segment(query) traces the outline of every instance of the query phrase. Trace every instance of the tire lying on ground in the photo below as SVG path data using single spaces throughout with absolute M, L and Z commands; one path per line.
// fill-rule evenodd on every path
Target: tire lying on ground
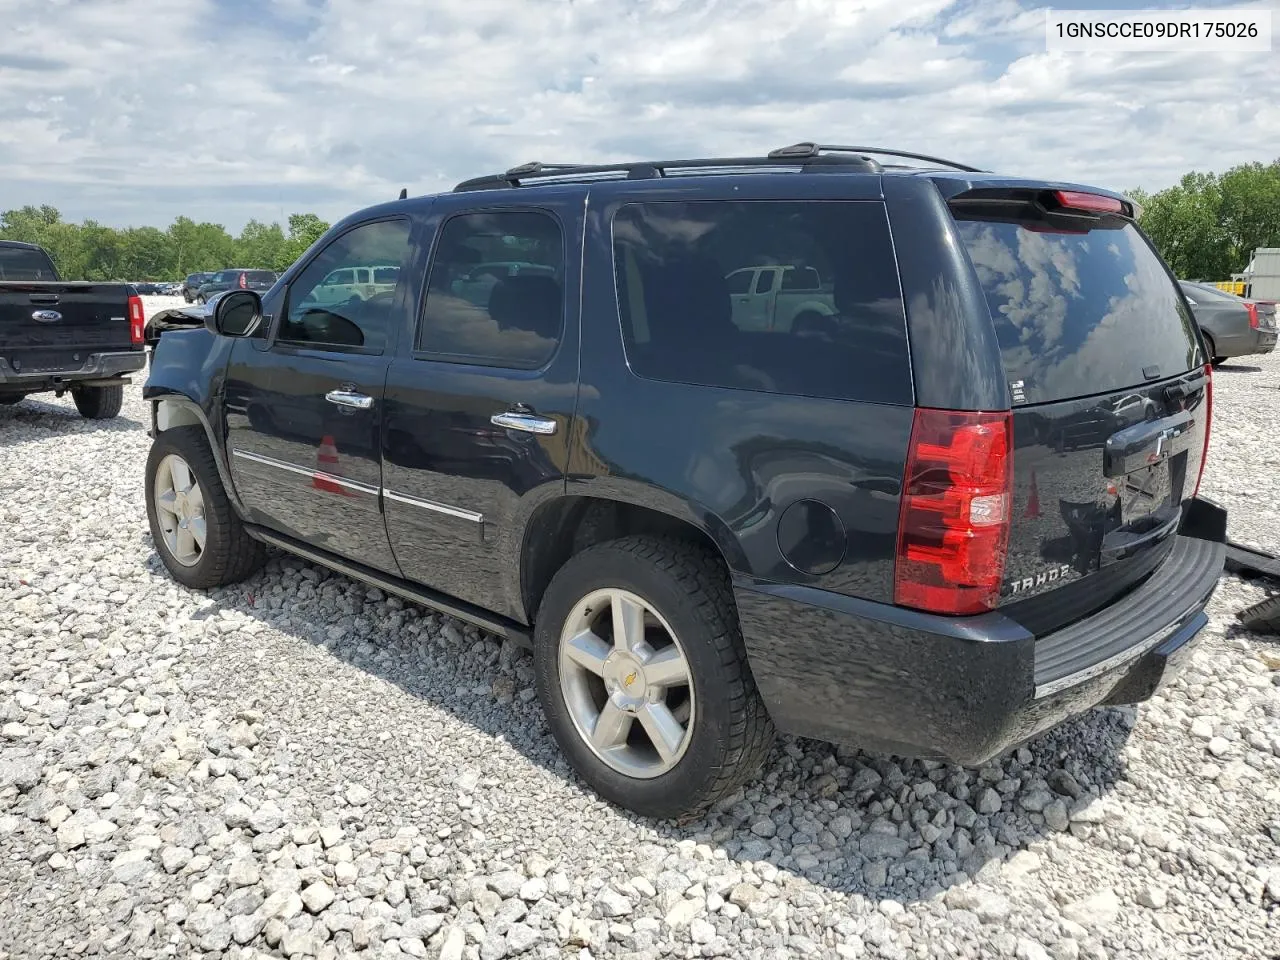
M 1237 617 L 1246 629 L 1262 632 L 1280 633 L 1280 594 L 1237 612 Z
M 71 393 L 76 407 L 82 416 L 89 419 L 108 419 L 116 417 L 121 411 L 123 403 L 124 389 L 122 385 L 110 386 L 88 387 L 72 387 Z

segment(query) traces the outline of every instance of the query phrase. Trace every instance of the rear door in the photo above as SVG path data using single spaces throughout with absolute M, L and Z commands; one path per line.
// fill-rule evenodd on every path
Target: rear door
M 1091 612 L 1154 569 L 1171 549 L 1184 504 L 1196 493 L 1205 446 L 1210 388 L 1195 324 L 1172 276 L 1140 231 L 1125 217 L 1067 208 L 1053 191 L 1004 191 L 993 197 L 974 190 L 950 201 L 957 229 L 990 308 L 1013 409 L 1015 444 L 1014 512 L 1002 602 L 1021 605 L 1021 620 L 1039 633 Z
M 518 574 L 525 526 L 538 504 L 563 494 L 577 388 L 577 314 L 583 200 L 580 193 L 493 205 L 480 193 L 440 197 L 433 207 L 436 237 L 415 329 L 388 370 L 383 441 L 386 522 L 393 550 L 405 577 L 488 610 L 523 620 Z M 476 266 L 505 256 L 521 262 L 520 271 L 503 266 L 485 293 L 475 282 Z

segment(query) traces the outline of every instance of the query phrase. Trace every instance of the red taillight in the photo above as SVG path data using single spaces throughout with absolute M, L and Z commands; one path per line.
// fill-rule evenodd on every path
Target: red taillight
M 145 313 L 142 301 L 138 295 L 128 297 L 128 312 L 131 342 L 135 345 L 142 344 L 144 339 Z
M 947 614 L 974 614 L 993 609 L 998 603 L 1008 544 L 1012 493 L 1012 414 L 965 412 L 918 408 L 915 413 L 901 499 L 894 597 L 896 604 Z
M 1212 421 L 1213 396 L 1212 365 L 1205 365 L 1204 370 L 1206 380 L 1205 384 L 1204 413 L 1204 442 L 1201 461 L 1197 477 L 1194 495 L 1198 495 L 1208 454 Z
M 1259 327 L 1259 319 L 1257 305 L 1252 302 L 1246 302 L 1245 307 L 1247 311 L 1249 319 L 1249 324 L 1251 328 L 1256 329 Z
M 247 289 L 247 274 L 241 273 L 239 276 L 239 282 L 238 284 L 240 289 Z
M 1124 203 L 1116 198 L 1076 191 L 1064 191 L 1060 190 L 1054 192 L 1054 196 L 1060 206 L 1064 208 L 1094 212 L 1113 213 L 1124 213 Z

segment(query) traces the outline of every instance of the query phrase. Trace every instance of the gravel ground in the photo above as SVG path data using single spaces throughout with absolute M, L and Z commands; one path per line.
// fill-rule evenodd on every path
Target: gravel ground
M 922 957 L 1105 958 L 1277 956 L 1280 949 L 1280 678 L 1277 641 L 1238 630 L 1233 611 L 1264 596 L 1260 587 L 1225 578 L 1210 609 L 1212 624 L 1186 673 L 1140 709 L 1100 709 L 979 772 L 883 757 L 804 740 L 782 739 L 758 781 L 702 821 L 686 827 L 640 821 L 597 800 L 574 780 L 539 717 L 528 656 L 460 624 L 298 561 L 279 557 L 249 583 L 206 596 L 181 589 L 164 575 L 147 533 L 142 494 L 146 412 L 134 385 L 116 422 L 82 422 L 68 401 L 33 400 L 0 409 L 0 923 L 0 957 L 225 955 L 479 957 Z M 1233 536 L 1280 548 L 1280 498 L 1275 497 L 1280 425 L 1280 355 L 1219 372 L 1209 493 L 1230 506 Z

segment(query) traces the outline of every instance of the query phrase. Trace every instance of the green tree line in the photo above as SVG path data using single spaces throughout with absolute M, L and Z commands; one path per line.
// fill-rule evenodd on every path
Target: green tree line
M 1129 195 L 1144 207 L 1139 222 L 1179 278 L 1214 281 L 1230 279 L 1230 274 L 1244 270 L 1256 247 L 1280 247 L 1280 159 L 1267 164 L 1257 162 L 1236 166 L 1221 174 L 1193 172 L 1186 174 L 1177 185 L 1150 195 L 1135 189 Z
M 39 244 L 49 252 L 62 278 L 69 280 L 94 280 L 157 281 L 178 280 L 191 273 L 213 271 L 230 267 L 258 268 L 282 271 L 294 262 L 330 226 L 313 213 L 289 215 L 287 229 L 276 223 L 248 222 L 236 237 L 221 225 L 178 216 L 165 231 L 154 227 L 112 228 L 87 219 L 81 223 L 66 223 L 54 206 L 28 206 L 0 213 L 0 238 Z
M 218 224 L 178 217 L 165 231 L 152 227 L 111 228 L 88 219 L 79 224 L 64 222 L 56 207 L 27 206 L 0 214 L 0 238 L 38 243 L 49 251 L 63 277 L 70 280 L 173 280 L 191 273 L 235 266 L 282 270 L 294 262 L 329 226 L 313 213 L 289 215 L 287 226 L 250 220 L 236 237 Z M 1139 188 L 1129 193 L 1143 207 L 1140 223 L 1179 278 L 1225 280 L 1245 267 L 1257 246 L 1280 246 L 1280 161 L 1265 164 L 1257 162 L 1236 166 L 1221 174 L 1190 172 L 1176 185 L 1150 195 Z

